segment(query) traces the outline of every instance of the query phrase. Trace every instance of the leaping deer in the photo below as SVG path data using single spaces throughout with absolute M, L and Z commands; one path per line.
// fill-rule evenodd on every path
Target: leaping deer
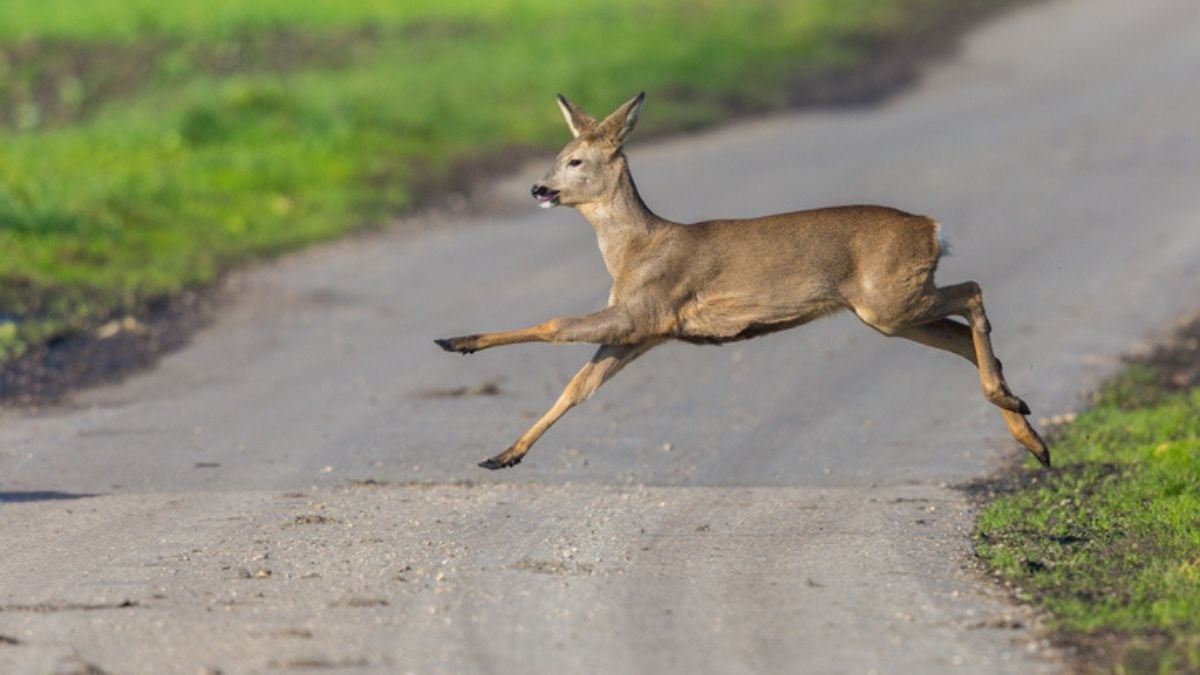
M 557 102 L 574 137 L 557 156 L 550 172 L 532 187 L 531 194 L 541 207 L 568 206 L 576 208 L 594 227 L 603 259 L 613 281 L 607 308 L 591 314 L 553 319 L 527 329 L 435 340 L 444 350 L 466 354 L 502 345 L 527 342 L 591 342 L 602 346 L 571 380 L 553 406 L 505 451 L 480 463 L 483 468 L 496 469 L 515 466 L 552 424 L 635 358 L 668 339 L 718 345 L 795 327 L 846 308 L 877 331 L 957 354 L 977 366 L 985 398 L 998 407 L 1013 436 L 1045 466 L 1050 466 L 1049 450 L 1026 418 L 1030 408 L 1010 391 L 992 347 L 980 286 L 972 281 L 939 288 L 933 276 L 945 247 L 935 220 L 880 206 L 858 205 L 807 210 L 755 218 L 680 224 L 659 217 L 644 204 L 635 186 L 622 147 L 636 123 L 644 101 L 642 92 L 600 121 L 560 95 Z

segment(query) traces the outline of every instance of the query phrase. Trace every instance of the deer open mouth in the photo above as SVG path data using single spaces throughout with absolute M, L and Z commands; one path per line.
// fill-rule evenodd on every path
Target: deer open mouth
M 551 189 L 543 185 L 535 185 L 531 190 L 531 194 L 539 206 L 543 208 L 550 208 L 558 205 L 560 192 L 557 190 Z

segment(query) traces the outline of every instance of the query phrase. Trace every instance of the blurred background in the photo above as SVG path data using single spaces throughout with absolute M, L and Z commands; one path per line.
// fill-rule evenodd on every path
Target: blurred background
M 873 100 L 913 76 L 915 62 L 949 48 L 959 27 L 1007 2 L 1003 0 L 811 0 L 747 3 L 734 0 L 592 1 L 565 3 L 542 0 L 361 1 L 209 0 L 200 4 L 151 0 L 6 0 L 0 4 L 0 363 L 11 362 L 68 336 L 146 332 L 147 313 L 175 308 L 182 291 L 204 287 L 237 263 L 387 222 L 396 215 L 429 204 L 460 203 L 472 184 L 560 143 L 552 97 L 560 91 L 579 101 L 614 105 L 642 89 L 655 92 L 655 113 L 638 132 L 643 136 L 699 128 L 735 117 L 806 104 Z

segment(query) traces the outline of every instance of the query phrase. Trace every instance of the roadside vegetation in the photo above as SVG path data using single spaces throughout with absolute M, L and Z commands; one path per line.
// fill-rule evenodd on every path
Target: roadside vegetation
M 997 487 L 1001 495 L 983 511 L 977 523 L 976 545 L 979 557 L 1025 599 L 1046 607 L 1056 639 L 1079 650 L 1079 663 L 1088 671 L 1126 673 L 1200 673 L 1200 385 L 1200 324 L 1197 320 L 1151 359 L 1143 359 L 1103 386 L 1095 396 L 1093 407 L 1062 428 L 1053 444 L 1057 467 L 1051 471 L 1030 470 Z
M 6 0 L 0 4 L 0 364 L 58 336 L 96 329 L 188 288 L 204 286 L 235 264 L 377 224 L 534 150 L 554 148 L 563 140 L 552 95 L 560 91 L 602 110 L 644 88 L 654 94 L 650 133 L 701 127 L 738 113 L 781 109 L 797 101 L 807 82 L 836 83 L 891 44 L 911 44 L 937 27 L 978 14 L 1005 0 L 815 0 L 787 2 L 585 0 L 569 3 L 534 0 L 370 1 L 208 0 L 202 3 L 164 3 L 157 0 Z

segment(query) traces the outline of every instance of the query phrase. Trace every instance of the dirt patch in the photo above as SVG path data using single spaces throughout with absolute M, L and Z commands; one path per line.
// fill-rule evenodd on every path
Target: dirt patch
M 1165 672 L 1160 670 L 1162 653 L 1173 648 L 1172 641 L 1164 636 L 1142 636 L 1132 639 L 1125 635 L 1113 634 L 1075 636 L 1064 639 L 1062 643 L 1070 646 L 1074 654 L 1071 672 L 1077 675 L 1097 675 L 1115 673 L 1148 673 Z M 1184 673 L 1193 671 L 1180 669 L 1172 672 Z M 1193 649 L 1200 648 L 1200 644 L 1194 644 Z
M 465 386 L 443 389 L 429 389 L 420 391 L 415 395 L 419 398 L 428 399 L 451 398 L 469 398 L 501 395 L 502 391 L 497 382 L 487 381 L 475 386 Z
M 1165 338 L 1143 352 L 1128 356 L 1124 359 L 1128 364 L 1147 367 L 1154 373 L 1159 385 L 1168 391 L 1180 391 L 1200 386 L 1200 312 L 1179 320 L 1170 334 Z
M 208 323 L 214 315 L 222 294 L 214 290 L 187 292 L 153 301 L 135 313 L 102 322 L 96 329 L 67 335 L 33 347 L 19 358 L 0 364 L 0 405 L 43 405 L 58 401 L 75 388 L 119 381 L 130 372 L 152 366 L 161 354 L 182 347 L 196 331 Z
M 304 514 L 295 516 L 292 521 L 285 523 L 285 526 L 312 525 L 318 525 L 336 523 L 340 522 L 338 519 L 318 514 Z
M 509 566 L 511 570 L 530 572 L 539 574 L 562 575 L 590 575 L 596 573 L 594 568 L 591 564 L 568 561 L 540 560 L 523 559 Z

